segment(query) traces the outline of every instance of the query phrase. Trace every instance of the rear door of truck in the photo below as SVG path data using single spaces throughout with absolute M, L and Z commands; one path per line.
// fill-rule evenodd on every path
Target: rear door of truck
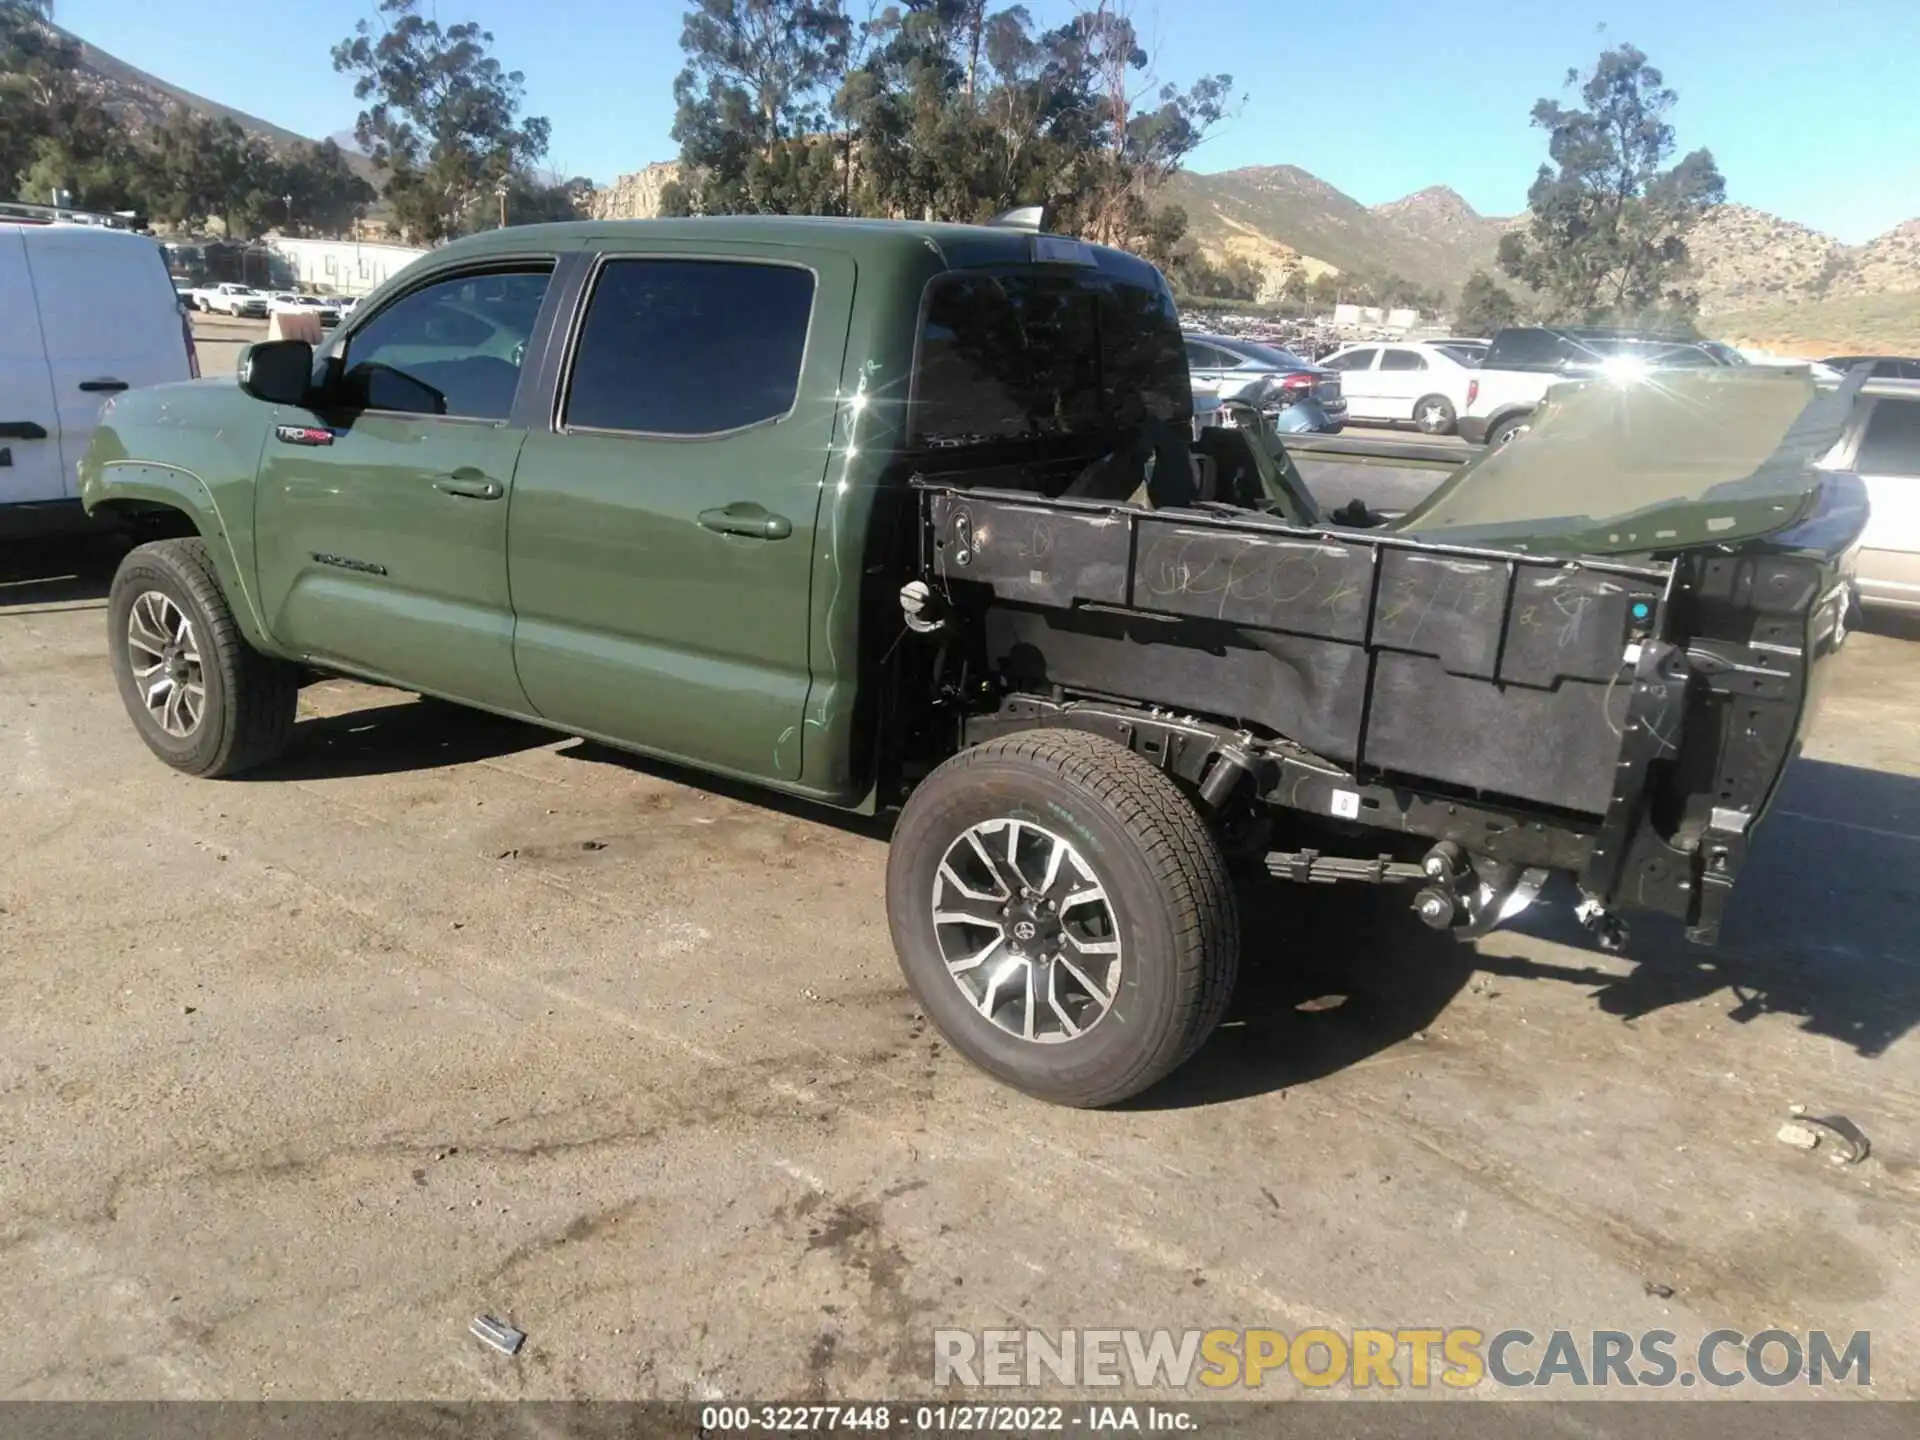
M 812 249 L 678 239 L 596 257 L 559 382 L 551 421 L 530 434 L 515 475 L 508 545 L 518 676 L 537 712 L 558 724 L 742 777 L 797 784 L 805 773 L 805 715 L 811 680 L 809 601 L 824 482 L 834 458 L 836 405 L 854 292 L 855 262 L 845 254 Z

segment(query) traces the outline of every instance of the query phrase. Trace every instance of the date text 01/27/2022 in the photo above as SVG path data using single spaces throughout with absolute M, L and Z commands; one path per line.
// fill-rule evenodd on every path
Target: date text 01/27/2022
M 878 1402 L 846 1405 L 709 1405 L 702 1408 L 699 1425 L 702 1434 L 757 1431 L 773 1433 L 860 1432 L 1015 1434 L 1080 1431 L 1094 1435 L 1133 1432 L 1188 1433 L 1198 1429 L 1194 1416 L 1184 1408 L 1156 1405 L 1089 1403 L 1073 1405 L 1043 1404 L 920 1404 L 911 1406 Z

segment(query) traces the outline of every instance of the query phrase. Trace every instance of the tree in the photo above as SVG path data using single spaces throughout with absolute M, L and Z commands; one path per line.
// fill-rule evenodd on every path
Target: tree
M 1520 306 L 1511 293 L 1501 287 L 1483 270 L 1476 269 L 1463 286 L 1455 317 L 1455 327 L 1461 334 L 1490 336 L 1499 330 L 1519 323 L 1521 317 Z
M 355 139 L 388 174 L 384 191 L 403 230 L 429 243 L 456 233 L 477 205 L 494 203 L 494 190 L 526 172 L 546 153 L 551 128 L 545 117 L 523 117 L 524 75 L 504 69 L 490 53 L 494 36 L 472 21 L 445 26 L 420 14 L 420 0 L 379 0 L 379 28 L 364 19 L 331 53 L 335 70 L 355 76 L 355 99 L 372 102 L 357 118 Z
M 824 137 L 831 83 L 839 78 L 854 31 L 837 0 L 700 0 L 685 16 L 680 44 L 688 62 L 675 81 L 676 118 L 672 134 L 681 146 L 686 173 L 696 176 L 700 209 L 817 213 L 829 207 L 838 187 L 832 146 Z
M 665 213 L 774 212 L 981 220 L 1018 205 L 1046 203 L 1055 228 L 1131 247 L 1170 266 L 1186 230 L 1182 211 L 1153 204 L 1153 195 L 1226 110 L 1232 81 L 1213 75 L 1187 88 L 1157 83 L 1120 0 L 1101 0 L 1053 30 L 1039 31 L 1023 5 L 992 11 L 985 0 L 904 0 L 851 19 L 841 0 L 698 0 L 683 25 L 684 68 L 676 84 L 683 178 L 661 197 Z
M 134 189 L 139 157 L 125 130 L 78 84 L 79 46 L 52 26 L 50 0 L 0 0 L 0 192 L 39 204 L 51 203 L 58 193 L 80 208 L 126 209 Z
M 0 0 L 0 193 L 15 194 L 26 170 L 35 163 L 39 142 L 52 136 L 54 113 L 78 60 L 77 49 L 50 28 L 51 0 Z
M 276 216 L 290 233 L 337 232 L 349 229 L 363 215 L 376 197 L 372 186 L 354 170 L 341 148 L 331 138 L 315 144 L 301 144 L 278 156 L 273 188 L 288 206 L 285 214 Z
M 1551 164 L 1542 166 L 1529 193 L 1531 217 L 1527 230 L 1503 236 L 1498 255 L 1501 270 L 1545 295 L 1557 319 L 1589 321 L 1690 321 L 1698 299 L 1686 286 L 1689 270 L 1688 233 L 1705 210 L 1724 201 L 1724 182 L 1708 150 L 1694 150 L 1669 167 L 1676 145 L 1669 117 L 1678 97 L 1640 49 L 1627 45 L 1604 51 L 1588 75 L 1569 70 L 1566 85 L 1578 86 L 1583 108 L 1570 108 L 1545 97 L 1534 105 L 1531 123 L 1547 132 Z

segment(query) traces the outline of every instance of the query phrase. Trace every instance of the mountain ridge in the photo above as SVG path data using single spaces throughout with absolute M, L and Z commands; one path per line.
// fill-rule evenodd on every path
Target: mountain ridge
M 1501 234 L 1525 224 L 1526 216 L 1483 216 L 1449 186 L 1433 185 L 1369 208 L 1296 166 L 1254 166 L 1206 175 L 1183 171 L 1168 186 L 1167 197 L 1187 210 L 1190 235 L 1208 258 L 1240 257 L 1277 274 L 1297 265 L 1313 273 L 1393 273 L 1416 283 L 1455 291 L 1476 268 L 1498 275 L 1495 255 Z M 1810 227 L 1734 201 L 1709 210 L 1689 239 L 1704 315 L 1769 306 L 1920 292 L 1920 218 L 1906 221 L 1860 245 L 1851 246 Z

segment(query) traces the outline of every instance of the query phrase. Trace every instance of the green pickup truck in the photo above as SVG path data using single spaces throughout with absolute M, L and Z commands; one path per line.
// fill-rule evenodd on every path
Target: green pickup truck
M 1233 859 L 1287 880 L 1405 885 L 1422 920 L 1470 936 L 1516 913 L 1559 874 L 1602 943 L 1623 941 L 1622 911 L 1663 912 L 1710 941 L 1759 820 L 1810 716 L 1822 662 L 1841 644 L 1865 500 L 1857 479 L 1816 469 L 1851 404 L 1794 374 L 1729 372 L 1580 390 L 1540 412 L 1528 437 L 1462 467 L 1410 514 L 1321 513 L 1257 412 L 1197 429 L 1172 294 L 1157 270 L 1121 252 L 1015 229 L 767 217 L 508 228 L 443 247 L 385 285 L 316 352 L 297 340 L 252 346 L 237 375 L 119 396 L 81 469 L 84 504 L 153 534 L 119 568 L 109 608 L 111 664 L 134 725 L 159 758 L 191 774 L 221 777 L 270 762 L 290 743 L 299 684 L 317 674 L 359 675 L 853 810 L 898 810 L 886 883 L 891 932 L 914 995 L 956 1047 L 1001 1080 L 1063 1104 L 1108 1104 L 1143 1090 L 1197 1050 L 1228 1004 L 1240 952 Z

